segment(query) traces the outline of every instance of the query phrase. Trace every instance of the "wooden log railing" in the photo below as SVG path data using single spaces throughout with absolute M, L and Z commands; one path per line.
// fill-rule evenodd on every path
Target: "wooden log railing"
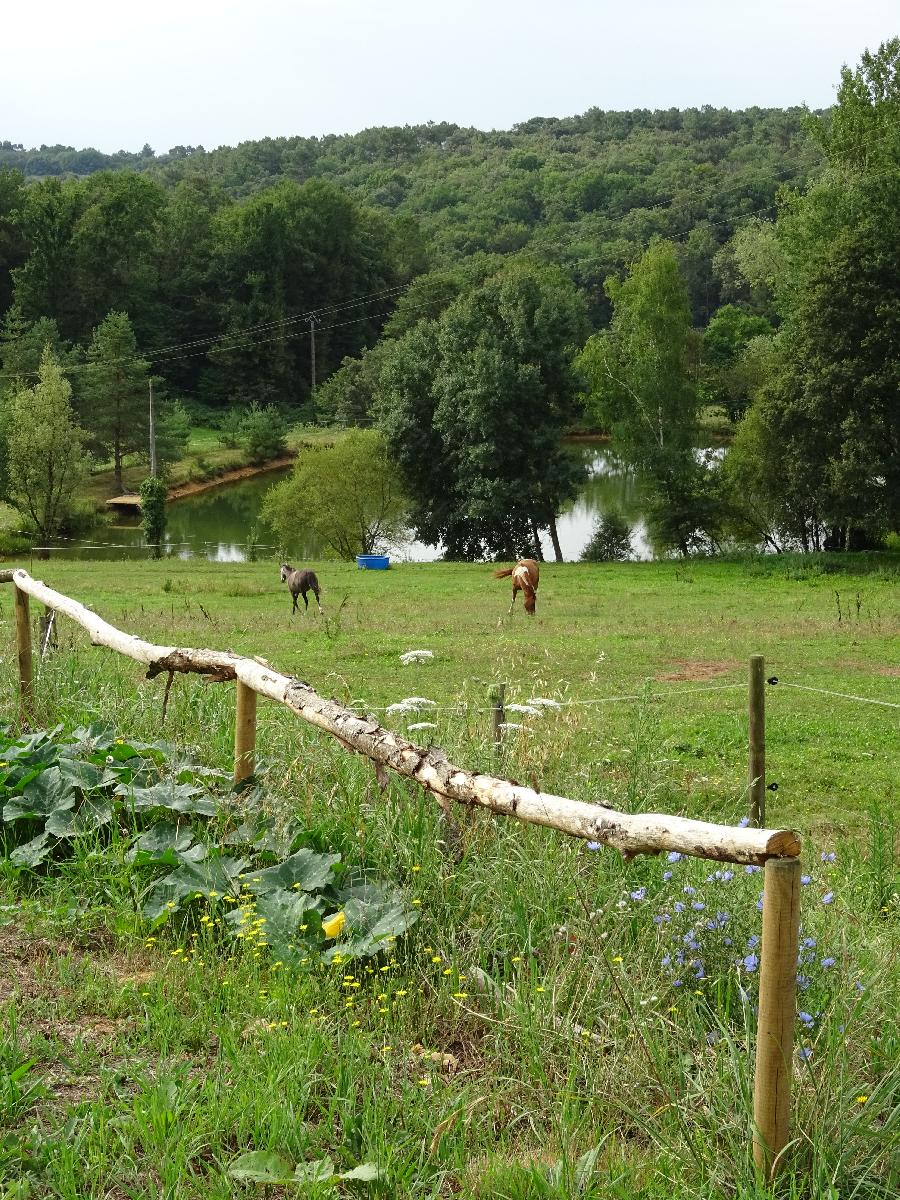
M 93 644 L 107 647 L 147 666 L 146 678 L 175 673 L 197 673 L 210 682 L 236 681 L 238 693 L 235 734 L 235 777 L 238 782 L 254 772 L 257 695 L 279 703 L 373 762 L 380 780 L 386 769 L 413 780 L 440 800 L 475 806 L 617 849 L 627 861 L 637 855 L 674 851 L 704 859 L 765 866 L 764 928 L 761 955 L 760 996 L 754 1107 L 754 1159 L 767 1178 L 781 1166 L 788 1133 L 797 944 L 799 924 L 798 892 L 800 840 L 793 830 L 726 826 L 662 814 L 629 814 L 604 805 L 547 794 L 489 774 L 474 773 L 450 763 L 440 749 L 420 747 L 369 717 L 324 698 L 306 683 L 276 671 L 264 661 L 217 650 L 156 645 L 114 627 L 79 602 L 38 582 L 22 569 L 0 571 L 0 582 L 15 583 L 20 687 L 26 714 L 32 702 L 31 645 L 26 603 L 29 596 L 86 628 Z

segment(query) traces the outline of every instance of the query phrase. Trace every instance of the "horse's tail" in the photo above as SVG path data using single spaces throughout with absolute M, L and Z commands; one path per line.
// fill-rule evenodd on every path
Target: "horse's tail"
M 507 577 L 512 575 L 515 568 L 510 568 L 502 570 L 496 571 L 495 570 L 493 578 L 500 578 Z

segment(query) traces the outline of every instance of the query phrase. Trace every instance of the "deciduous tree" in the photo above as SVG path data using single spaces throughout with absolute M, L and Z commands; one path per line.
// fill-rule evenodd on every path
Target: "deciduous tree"
M 338 557 L 352 561 L 356 555 L 372 553 L 400 539 L 406 531 L 405 519 L 407 504 L 397 469 L 380 434 L 373 430 L 352 429 L 333 445 L 307 448 L 300 452 L 291 477 L 267 492 L 262 515 L 286 549 L 305 530 L 310 531 Z
M 70 402 L 71 388 L 48 347 L 41 361 L 38 381 L 35 387 L 18 391 L 8 403 L 8 463 L 10 496 L 23 515 L 32 521 L 41 539 L 45 541 L 59 532 L 71 511 L 74 492 L 89 467 L 89 458 L 84 449 L 87 435 L 78 425 Z

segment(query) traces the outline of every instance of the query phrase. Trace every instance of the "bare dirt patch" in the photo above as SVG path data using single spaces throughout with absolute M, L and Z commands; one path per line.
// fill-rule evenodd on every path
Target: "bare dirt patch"
M 0 975 L 0 1003 L 7 1002 L 15 996 L 31 998 L 41 995 L 45 989 L 41 985 L 41 978 L 45 974 L 47 963 L 59 957 L 59 946 L 47 938 L 32 938 L 25 936 L 14 925 L 0 928 L 0 959 L 4 964 L 4 970 Z
M 737 665 L 734 661 L 714 661 L 706 662 L 677 659 L 670 664 L 679 669 L 668 672 L 658 673 L 653 677 L 658 681 L 683 682 L 701 682 L 721 677 L 735 670 Z

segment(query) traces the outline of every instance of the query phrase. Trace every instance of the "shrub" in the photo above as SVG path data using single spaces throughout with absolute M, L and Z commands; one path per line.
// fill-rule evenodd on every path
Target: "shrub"
M 623 515 L 616 510 L 611 510 L 606 514 L 601 516 L 597 522 L 592 536 L 581 556 L 581 562 L 607 562 L 624 561 L 630 559 L 634 553 L 631 538 L 631 527 Z
M 220 418 L 218 424 L 219 433 L 218 439 L 222 446 L 229 449 L 235 449 L 240 445 L 242 433 L 242 426 L 246 414 L 237 408 L 226 411 Z
M 249 456 L 252 462 L 261 463 L 285 453 L 286 448 L 286 429 L 284 419 L 276 406 L 270 404 L 264 407 L 254 403 L 242 419 L 240 429 Z

